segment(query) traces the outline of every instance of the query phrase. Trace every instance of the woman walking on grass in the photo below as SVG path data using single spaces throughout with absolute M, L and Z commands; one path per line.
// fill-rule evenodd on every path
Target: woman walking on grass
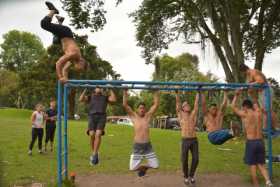
M 39 103 L 39 104 L 36 105 L 35 110 L 32 114 L 31 116 L 32 128 L 32 139 L 30 143 L 29 148 L 28 154 L 31 155 L 32 155 L 32 149 L 35 142 L 38 137 L 38 145 L 39 153 L 42 154 L 42 146 L 43 132 L 44 116 L 43 109 L 43 105 Z

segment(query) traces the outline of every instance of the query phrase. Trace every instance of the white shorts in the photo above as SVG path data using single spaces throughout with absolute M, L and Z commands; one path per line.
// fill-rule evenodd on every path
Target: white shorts
M 133 148 L 133 152 L 130 157 L 130 161 L 129 168 L 131 170 L 137 170 L 142 161 L 142 160 L 147 159 L 148 163 L 148 167 L 153 168 L 158 168 L 159 166 L 159 162 L 155 153 L 152 148 L 150 141 L 149 143 L 142 143 L 144 144 L 135 143 Z

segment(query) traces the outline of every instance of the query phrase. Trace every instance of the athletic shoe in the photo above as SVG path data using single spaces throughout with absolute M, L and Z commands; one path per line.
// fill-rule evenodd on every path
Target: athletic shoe
M 148 169 L 148 168 L 144 166 L 140 168 L 139 169 L 138 173 L 137 173 L 139 177 L 141 177 L 145 176 Z
M 56 18 L 60 24 L 62 24 L 65 18 L 60 16 L 56 15 Z
M 190 179 L 190 183 L 193 184 L 197 183 L 196 182 L 194 178 L 192 176 Z
M 32 153 L 32 150 L 29 150 L 28 152 L 28 156 L 29 154 L 31 157 Z
M 185 185 L 189 185 L 190 183 L 190 182 L 189 178 L 184 178 L 184 183 Z
M 96 165 L 100 162 L 99 161 L 98 153 L 95 154 L 90 156 L 90 165 Z
M 49 10 L 54 10 L 55 14 L 59 14 L 59 12 L 56 8 L 51 2 L 47 1 L 45 3 Z
M 266 183 L 266 187 L 273 187 L 273 185 L 271 181 L 267 181 Z
M 40 153 L 38 154 L 43 154 L 43 151 L 41 150 L 37 151 Z

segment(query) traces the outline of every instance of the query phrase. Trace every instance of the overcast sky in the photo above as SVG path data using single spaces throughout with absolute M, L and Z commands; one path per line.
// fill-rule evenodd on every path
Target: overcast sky
M 97 46 L 97 50 L 100 56 L 111 63 L 115 71 L 121 74 L 122 78 L 126 80 L 150 80 L 154 67 L 151 65 L 146 65 L 144 61 L 141 57 L 141 48 L 136 46 L 135 32 L 135 28 L 130 18 L 128 18 L 128 14 L 137 8 L 141 2 L 141 0 L 126 0 L 116 8 L 114 0 L 106 0 L 106 8 L 108 12 L 107 17 L 107 23 L 104 30 L 95 33 L 91 33 L 87 31 L 74 31 L 83 34 L 88 34 L 90 43 Z M 52 35 L 40 28 L 40 21 L 48 12 L 43 0 L 0 0 L 0 36 L 13 29 L 30 32 L 34 33 L 40 37 L 45 47 L 50 46 L 52 39 Z M 225 77 L 222 68 L 216 61 L 215 56 L 212 50 L 209 47 L 204 54 L 200 49 L 200 45 L 187 45 L 180 41 L 179 41 L 172 44 L 168 50 L 164 51 L 170 55 L 175 56 L 179 55 L 184 52 L 195 54 L 199 57 L 200 61 L 199 67 L 202 72 L 210 71 L 214 74 L 222 81 Z M 280 65 L 278 62 L 280 57 L 280 49 L 275 49 L 273 53 L 266 56 L 264 63 L 263 71 L 267 77 L 272 77 L 280 81 L 280 75 L 279 71 Z M 69 23 L 66 13 L 61 10 L 61 4 L 59 0 L 53 0 L 52 2 L 60 9 L 61 15 L 66 16 L 65 24 Z M 0 37 L 0 43 L 4 42 L 3 41 L 2 37 Z M 246 63 L 252 67 L 253 63 Z

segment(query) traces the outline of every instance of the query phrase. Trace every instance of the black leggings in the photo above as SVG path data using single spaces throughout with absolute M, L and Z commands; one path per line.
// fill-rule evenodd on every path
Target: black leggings
M 55 132 L 56 126 L 54 125 L 46 125 L 46 132 L 45 143 L 48 143 L 49 141 L 52 142 L 54 141 Z
M 34 144 L 38 136 L 38 147 L 40 151 L 42 148 L 43 131 L 43 128 L 32 128 L 32 139 L 29 146 L 29 150 L 32 150 Z
M 47 16 L 45 16 L 41 21 L 41 28 L 50 32 L 54 35 L 60 39 L 65 38 L 73 38 L 73 34 L 70 28 L 66 26 L 58 24 L 51 23 L 52 19 L 51 17 Z
M 190 176 L 190 177 L 194 177 L 195 172 L 199 162 L 199 156 L 198 147 L 198 143 L 197 138 L 184 138 L 182 139 L 181 150 L 181 154 L 182 168 L 184 173 L 184 177 L 187 178 Z M 192 156 L 192 161 L 190 171 L 189 173 L 188 166 L 188 153 L 190 149 Z

